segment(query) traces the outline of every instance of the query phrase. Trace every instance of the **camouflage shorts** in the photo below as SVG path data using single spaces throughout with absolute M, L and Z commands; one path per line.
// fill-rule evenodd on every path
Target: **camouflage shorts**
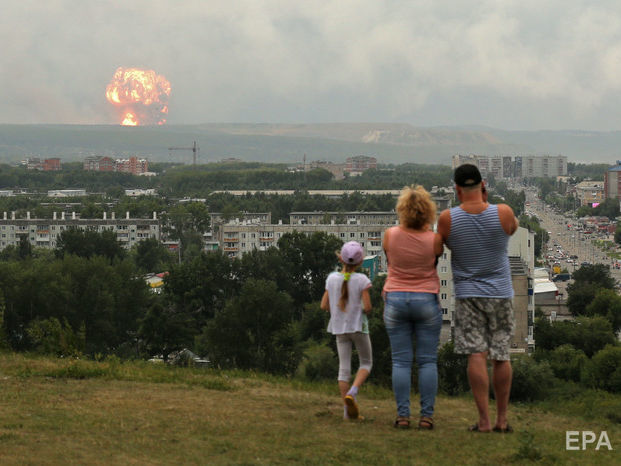
M 502 361 L 510 359 L 509 353 L 510 341 L 514 331 L 514 321 L 512 299 L 494 298 L 478 298 L 464 298 L 455 300 L 455 352 L 462 354 L 471 354 L 489 351 L 489 359 Z

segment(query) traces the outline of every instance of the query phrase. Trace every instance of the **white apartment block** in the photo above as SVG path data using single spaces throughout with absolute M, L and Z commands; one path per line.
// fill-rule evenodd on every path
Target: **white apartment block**
M 548 155 L 538 156 L 517 156 L 513 157 L 509 156 L 455 155 L 452 159 L 452 168 L 454 169 L 463 164 L 467 163 L 476 165 L 481 172 L 483 178 L 487 178 L 491 175 L 497 179 L 525 178 L 532 177 L 555 177 L 567 175 L 567 156 L 552 156 Z
M 230 257 L 240 257 L 243 253 L 255 250 L 265 250 L 272 246 L 276 246 L 279 239 L 286 233 L 299 232 L 309 234 L 316 232 L 324 232 L 340 239 L 344 242 L 351 241 L 358 241 L 365 250 L 365 255 L 376 255 L 381 257 L 381 269 L 385 270 L 386 263 L 382 248 L 382 243 L 384 231 L 389 225 L 345 225 L 341 224 L 319 225 L 298 224 L 294 225 L 288 224 L 271 224 L 230 223 L 219 226 L 218 238 L 222 249 Z
M 15 212 L 11 212 L 10 219 L 5 211 L 0 222 L 0 249 L 19 244 L 22 237 L 27 238 L 32 246 L 54 249 L 57 245 L 58 236 L 65 230 L 74 228 L 83 230 L 106 231 L 111 231 L 115 233 L 119 242 L 124 247 L 128 249 L 144 239 L 153 238 L 160 240 L 160 223 L 154 211 L 153 219 L 146 219 L 130 218 L 128 211 L 125 218 L 116 218 L 115 212 L 111 213 L 111 218 L 107 218 L 107 213 L 104 214 L 102 219 L 80 219 L 74 212 L 69 216 L 62 212 L 58 216 L 55 211 L 52 219 L 30 218 L 30 211 L 26 213 L 26 218 L 19 219 L 15 218 Z
M 291 212 L 289 215 L 289 223 L 293 225 L 302 225 L 306 224 L 311 225 L 339 224 L 354 225 L 393 225 L 398 224 L 398 217 L 395 211 L 381 212 L 316 212 Z

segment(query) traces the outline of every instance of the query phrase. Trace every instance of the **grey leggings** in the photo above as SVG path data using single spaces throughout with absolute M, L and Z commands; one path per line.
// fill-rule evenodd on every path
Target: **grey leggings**
M 349 382 L 351 375 L 352 342 L 358 353 L 360 365 L 358 370 L 365 369 L 370 372 L 372 367 L 372 349 L 369 334 L 357 332 L 336 335 L 337 350 L 339 358 L 339 367 L 338 380 L 341 381 Z

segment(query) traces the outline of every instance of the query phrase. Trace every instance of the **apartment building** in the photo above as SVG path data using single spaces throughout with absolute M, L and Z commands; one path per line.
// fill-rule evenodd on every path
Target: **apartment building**
M 567 176 L 567 156 L 554 156 L 547 155 L 543 156 L 515 156 L 515 178 L 542 177 L 550 177 Z
M 289 215 L 289 223 L 292 225 L 301 225 L 305 224 L 312 225 L 339 224 L 353 225 L 357 224 L 368 225 L 366 224 L 377 225 L 394 225 L 398 223 L 398 217 L 395 211 L 381 212 L 291 212 Z
M 605 199 L 605 182 L 597 181 L 585 181 L 578 183 L 575 187 L 575 193 L 580 206 L 587 206 L 592 207 L 594 203 L 596 205 Z
M 353 175 L 360 174 L 365 171 L 369 169 L 377 169 L 377 159 L 374 157 L 364 156 L 360 155 L 360 156 L 347 157 L 345 165 L 344 172 Z
M 61 164 L 61 158 L 47 158 L 42 160 L 38 157 L 28 157 L 23 163 L 27 169 L 31 170 L 52 171 L 58 171 L 62 169 Z
M 109 157 L 103 156 L 91 156 L 85 158 L 83 164 L 83 169 L 89 171 L 99 171 L 110 172 L 115 171 L 115 160 Z
M 272 246 L 276 246 L 279 239 L 286 233 L 299 232 L 309 234 L 316 232 L 323 232 L 335 236 L 344 242 L 351 241 L 359 241 L 365 251 L 365 255 L 375 255 L 381 258 L 381 269 L 385 271 L 385 259 L 382 248 L 383 234 L 388 225 L 380 225 L 314 224 L 274 224 L 246 222 L 242 223 L 228 223 L 219 226 L 218 239 L 222 249 L 231 257 L 240 257 L 243 253 L 255 250 L 265 250 Z
M 148 173 L 148 160 L 135 157 L 131 157 L 127 159 L 114 159 L 104 156 L 91 156 L 85 158 L 83 164 L 83 169 L 89 171 L 121 172 L 134 174 L 137 175 Z
M 101 219 L 83 219 L 78 217 L 75 212 L 68 216 L 62 211 L 59 216 L 55 211 L 52 219 L 31 218 L 30 212 L 26 212 L 26 218 L 16 218 L 15 212 L 11 212 L 10 217 L 5 211 L 0 222 L 0 250 L 11 245 L 15 246 L 19 245 L 21 238 L 26 237 L 32 246 L 54 249 L 57 244 L 58 236 L 65 230 L 73 228 L 84 230 L 105 231 L 112 231 L 116 233 L 117 239 L 127 250 L 144 239 L 153 238 L 160 240 L 160 223 L 154 211 L 152 219 L 146 219 L 130 218 L 128 211 L 124 218 L 117 218 L 113 211 L 109 219 L 106 212 Z
M 615 165 L 611 166 L 604 174 L 604 195 L 606 199 L 617 199 L 621 198 L 621 160 L 617 160 Z
M 552 156 L 548 155 L 538 156 L 517 156 L 513 157 L 509 156 L 455 155 L 452 160 L 452 167 L 454 169 L 463 164 L 468 163 L 476 165 L 481 172 L 483 178 L 488 178 L 490 175 L 497 179 L 515 179 L 533 177 L 550 177 L 567 176 L 567 156 Z

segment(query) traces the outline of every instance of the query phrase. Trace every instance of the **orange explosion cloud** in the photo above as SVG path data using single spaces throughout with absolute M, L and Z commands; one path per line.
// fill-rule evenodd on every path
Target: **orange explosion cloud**
M 106 88 L 106 99 L 119 110 L 120 124 L 124 126 L 152 125 L 156 124 L 161 125 L 165 123 L 168 110 L 168 100 L 171 90 L 170 82 L 163 75 L 158 75 L 155 71 L 135 68 L 125 68 L 119 67 L 114 74 L 113 78 Z

